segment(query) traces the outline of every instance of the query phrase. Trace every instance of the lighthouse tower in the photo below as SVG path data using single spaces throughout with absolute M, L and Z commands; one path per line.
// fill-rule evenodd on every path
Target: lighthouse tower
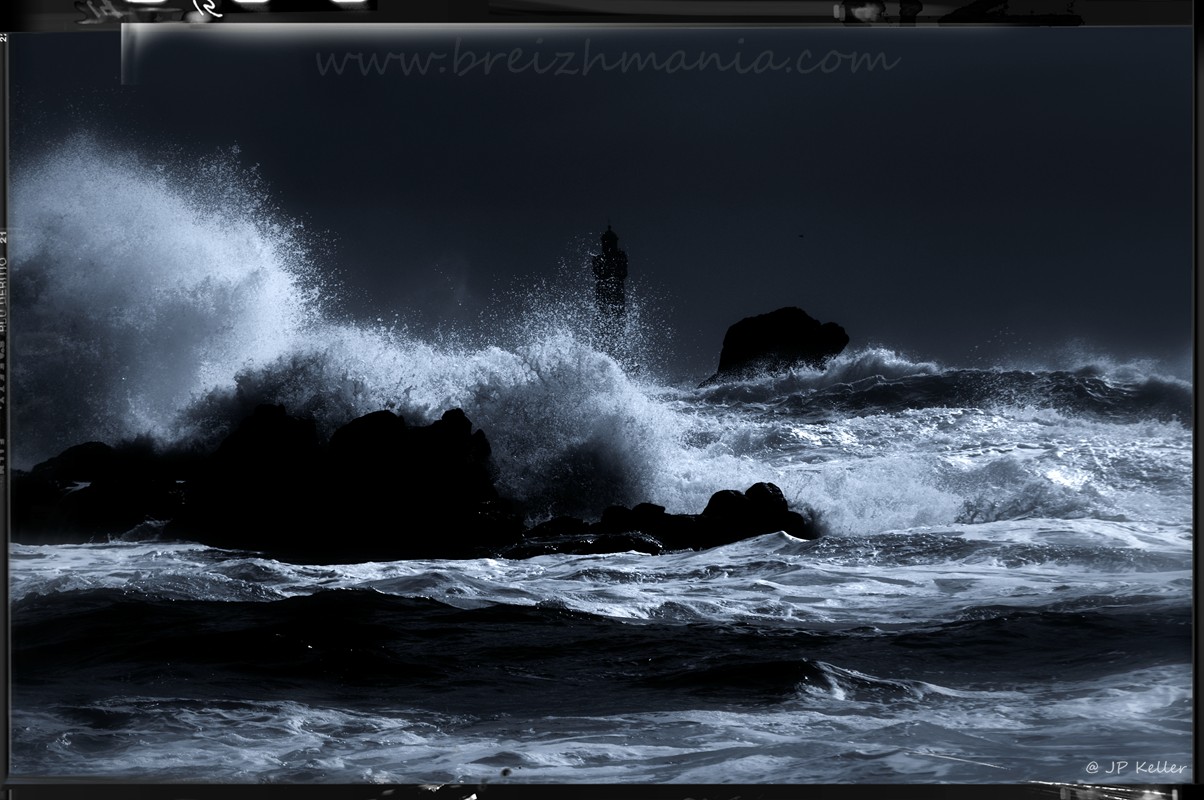
M 626 303 L 625 286 L 628 270 L 626 253 L 618 247 L 618 237 L 609 225 L 601 237 L 602 252 L 593 257 L 592 264 L 595 280 L 595 297 L 598 310 L 605 320 L 618 321 L 624 317 Z

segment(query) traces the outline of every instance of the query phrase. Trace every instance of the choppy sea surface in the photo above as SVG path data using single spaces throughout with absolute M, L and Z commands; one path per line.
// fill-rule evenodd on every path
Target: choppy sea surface
M 1115 782 L 1179 782 L 1191 778 L 1192 385 L 1158 364 L 1124 364 L 1096 355 L 1068 363 L 965 369 L 873 347 L 852 348 L 822 372 L 803 370 L 698 388 L 665 382 L 639 361 L 649 322 L 634 312 L 620 354 L 590 338 L 588 313 L 569 302 L 519 321 L 489 342 L 424 338 L 398 327 L 338 321 L 323 313 L 323 287 L 299 265 L 303 242 L 272 213 L 256 181 L 235 171 L 184 180 L 84 141 L 15 172 L 13 211 L 25 230 L 12 275 L 31 289 L 15 300 L 14 430 L 16 466 L 27 467 L 77 442 L 145 435 L 160 443 L 216 442 L 255 401 L 280 402 L 326 429 L 385 406 L 419 422 L 460 406 L 492 442 L 499 489 L 541 515 L 599 513 L 607 504 L 654 501 L 677 513 L 698 513 L 712 492 L 768 480 L 819 512 L 829 532 L 813 542 L 773 533 L 709 551 L 301 566 L 159 538 L 152 523 L 113 540 L 81 545 L 11 546 L 13 775 L 168 781 L 303 782 L 947 782 L 1092 781 L 1089 764 L 1150 762 L 1172 772 L 1110 776 Z M 216 182 L 244 201 L 226 239 L 212 237 L 201 213 Z M 124 218 L 164 235 L 136 245 L 118 236 Z M 80 252 L 121 253 L 84 271 Z M 87 393 L 62 384 L 64 374 L 89 385 Z M 101 207 L 113 226 L 90 225 Z

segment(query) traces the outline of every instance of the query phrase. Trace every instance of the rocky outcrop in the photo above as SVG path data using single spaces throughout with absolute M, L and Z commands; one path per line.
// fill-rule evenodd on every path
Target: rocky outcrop
M 552 553 L 584 554 L 633 551 L 657 554 L 671 550 L 708 548 L 779 530 L 801 538 L 817 538 L 820 527 L 811 510 L 791 511 L 778 486 L 759 482 L 744 492 L 718 491 L 700 514 L 670 514 L 654 503 L 608 507 L 596 522 L 561 516 L 527 529 L 519 506 L 499 496 L 490 474 L 490 443 L 458 408 L 429 425 L 415 426 L 386 410 L 355 419 L 321 443 L 313 421 L 289 416 L 283 406 L 261 405 L 208 455 L 159 455 L 146 443 L 113 448 L 97 442 L 77 446 L 25 473 L 16 473 L 13 485 L 13 540 L 33 544 L 103 540 L 154 520 L 168 537 L 224 548 L 252 550 L 282 560 L 303 563 L 341 563 L 426 558 L 528 557 Z
M 179 514 L 183 506 L 183 483 L 195 470 L 198 459 L 180 454 L 156 454 L 149 443 L 135 441 L 116 448 L 100 442 L 90 442 L 74 446 L 27 472 L 14 471 L 11 484 L 11 520 L 13 541 L 42 544 L 83 542 L 118 535 L 146 522 L 163 522 Z
M 167 526 L 166 534 L 214 546 L 260 550 L 289 561 L 317 562 L 480 557 L 517 541 L 522 531 L 521 518 L 496 494 L 489 472 L 490 449 L 486 439 L 457 408 L 428 426 L 412 426 L 389 410 L 357 418 L 336 431 L 325 446 L 319 445 L 312 422 L 290 418 L 282 406 L 262 406 L 222 443 L 202 473 L 187 487 L 185 511 Z
M 766 314 L 745 318 L 730 326 L 724 338 L 717 371 L 704 385 L 721 380 L 739 379 L 761 372 L 774 372 L 801 366 L 819 369 L 848 345 L 849 337 L 841 326 L 832 322 L 822 324 L 798 307 L 786 307 Z
M 805 507 L 800 511 L 791 510 L 779 487 L 771 483 L 757 483 L 744 492 L 723 490 L 714 494 L 701 514 L 668 514 L 663 506 L 643 502 L 631 509 L 620 506 L 608 507 L 597 522 L 591 523 L 572 517 L 557 517 L 526 531 L 518 545 L 502 550 L 502 555 L 512 558 L 523 558 L 557 552 L 583 554 L 602 552 L 633 551 L 654 554 L 676 550 L 700 550 L 732 543 L 763 534 L 781 531 L 800 539 L 820 538 L 822 527 L 814 510 Z
M 320 446 L 314 422 L 290 417 L 282 406 L 261 405 L 225 438 L 185 487 L 185 506 L 166 528 L 171 536 L 220 547 L 278 551 L 316 548 L 323 537 L 320 519 L 327 497 L 320 472 Z

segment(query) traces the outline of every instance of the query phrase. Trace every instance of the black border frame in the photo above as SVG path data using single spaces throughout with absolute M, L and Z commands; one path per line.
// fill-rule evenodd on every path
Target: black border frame
M 1077 790 L 1097 789 L 1100 797 L 1138 800 L 1147 790 L 1174 793 L 1176 800 L 1204 797 L 1201 738 L 1197 735 L 1193 744 L 1195 773 L 1191 782 L 1153 785 L 1095 786 L 1030 783 L 1005 785 L 905 784 L 875 785 L 680 784 L 611 786 L 591 784 L 393 785 L 344 784 L 304 785 L 103 783 L 92 780 L 39 780 L 10 778 L 9 606 L 4 594 L 4 634 L 0 641 L 0 681 L 4 689 L 4 725 L 0 733 L 0 750 L 4 756 L 0 800 L 240 800 L 246 798 L 365 800 L 444 800 L 578 799 L 607 800 L 619 794 L 637 800 L 841 800 L 867 798 L 890 800 L 1012 800 L 1016 798 L 1074 798 Z M 602 13 L 578 10 L 570 0 L 370 0 L 371 10 L 320 8 L 321 0 L 308 0 L 306 10 L 285 10 L 290 0 L 276 0 L 271 12 L 233 15 L 229 22 L 329 23 L 334 22 L 522 23 L 545 22 L 630 24 L 663 23 L 724 25 L 737 24 L 784 24 L 805 27 L 831 27 L 849 24 L 834 17 L 802 12 L 820 3 L 780 0 L 783 14 L 701 14 L 675 10 L 673 5 L 698 6 L 718 2 L 726 8 L 737 4 L 732 0 L 642 0 L 643 13 Z M 0 37 L 0 181 L 0 350 L 0 514 L 6 534 L 9 529 L 7 442 L 9 415 L 7 372 L 8 315 L 7 274 L 9 97 L 7 33 L 113 31 L 119 20 L 84 25 L 73 0 L 7 0 L 11 16 Z M 1193 0 L 1071 0 L 1075 14 L 1008 17 L 999 0 L 953 0 L 962 4 L 952 15 L 917 17 L 916 24 L 930 26 L 1194 26 Z M 1192 155 L 1197 224 L 1194 254 L 1196 269 L 1199 263 L 1198 232 L 1202 218 L 1197 139 Z M 1195 131 L 1204 120 L 1200 75 L 1200 35 L 1196 33 Z M 0 571 L 8 584 L 8 547 L 0 555 Z M 1193 365 L 1193 386 L 1204 358 L 1197 348 Z M 1194 623 L 1198 625 L 1199 593 L 1193 589 Z M 1202 293 L 1197 273 L 1193 293 L 1197 306 Z M 1193 693 L 1196 721 L 1200 719 L 1199 694 Z M 1195 342 L 1200 338 L 1199 319 L 1192 320 Z M 1198 547 L 1193 556 L 1198 573 L 1202 557 Z M 111 0 L 117 8 L 129 8 L 127 0 Z M 1203 646 L 1194 627 L 1195 653 Z M 1193 443 L 1193 468 L 1200 444 Z

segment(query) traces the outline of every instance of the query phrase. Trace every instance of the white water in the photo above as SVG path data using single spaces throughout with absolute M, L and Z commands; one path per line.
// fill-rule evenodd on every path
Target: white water
M 800 370 L 778 377 L 687 391 L 659 386 L 652 374 L 633 375 L 595 346 L 587 300 L 552 294 L 511 319 L 492 321 L 488 343 L 423 339 L 401 326 L 336 320 L 328 310 L 334 292 L 302 226 L 274 210 L 263 182 L 229 153 L 188 167 L 160 166 L 82 135 L 17 166 L 13 188 L 14 244 L 13 461 L 24 469 L 76 443 L 148 435 L 162 444 L 199 440 L 213 443 L 259 402 L 283 402 L 292 414 L 315 416 L 325 432 L 361 414 L 388 407 L 418 421 L 435 418 L 458 406 L 491 438 L 502 492 L 525 500 L 536 511 L 596 514 L 609 503 L 658 502 L 673 512 L 698 512 L 713 491 L 774 479 L 792 501 L 812 503 L 826 513 L 834 531 L 854 534 L 956 522 L 977 488 L 990 495 L 985 516 L 1089 513 L 1115 517 L 1144 499 L 1119 497 L 1144 470 L 1145 446 L 1178 445 L 1182 428 L 1154 423 L 1134 440 L 1125 429 L 1039 409 L 932 409 L 798 425 L 768 413 L 782 399 L 877 377 L 939 376 L 949 368 L 875 347 L 842 354 L 824 373 Z M 657 349 L 656 326 L 629 324 L 635 362 Z M 1151 365 L 1105 365 L 1104 372 L 1124 379 Z M 1190 463 L 1181 451 L 1167 468 L 1172 480 Z M 1179 524 L 1174 509 L 1151 510 L 1156 520 Z M 845 461 L 841 468 L 815 468 L 834 455 Z
M 495 603 L 564 608 L 635 622 L 752 624 L 812 631 L 890 630 L 1005 617 L 1014 610 L 1185 609 L 1192 595 L 1192 432 L 1176 421 L 1108 420 L 1022 401 L 977 407 L 930 407 L 818 417 L 793 411 L 787 400 L 860 381 L 948 375 L 949 367 L 876 348 L 844 353 L 829 368 L 700 389 L 659 386 L 651 374 L 635 375 L 593 345 L 586 312 L 571 302 L 552 303 L 495 330 L 495 343 L 429 341 L 402 328 L 333 319 L 302 228 L 275 213 L 256 179 L 226 159 L 185 175 L 82 138 L 18 168 L 14 184 L 14 337 L 15 459 L 22 468 L 80 441 L 149 435 L 161 443 L 214 439 L 258 401 L 284 402 L 293 414 L 314 414 L 327 431 L 358 414 L 388 407 L 422 420 L 461 406 L 492 442 L 501 490 L 545 512 L 596 513 L 609 503 L 658 502 L 673 512 L 699 512 L 713 491 L 773 480 L 792 503 L 816 507 L 831 533 L 812 543 L 772 534 L 708 552 L 304 567 L 177 543 L 137 541 L 12 549 L 13 600 L 111 587 L 132 598 L 271 602 L 328 589 L 364 589 L 469 608 Z M 239 697 L 228 703 L 199 703 L 139 689 L 94 705 L 132 715 L 119 731 L 85 731 L 50 707 L 18 709 L 19 772 L 178 780 L 480 781 L 510 780 L 673 781 L 1084 780 L 1087 760 L 1186 760 L 1190 744 L 1190 667 L 1185 663 L 1120 669 L 1087 678 L 1050 677 L 1039 685 L 972 689 L 966 675 L 923 686 L 883 666 L 873 679 L 899 690 L 884 699 L 853 691 L 860 677 L 828 664 L 829 689 L 800 688 L 798 697 L 769 707 L 530 719 L 449 716 L 412 708 L 357 709 Z M 1108 365 L 1092 371 L 1116 381 L 1155 379 L 1151 365 Z

